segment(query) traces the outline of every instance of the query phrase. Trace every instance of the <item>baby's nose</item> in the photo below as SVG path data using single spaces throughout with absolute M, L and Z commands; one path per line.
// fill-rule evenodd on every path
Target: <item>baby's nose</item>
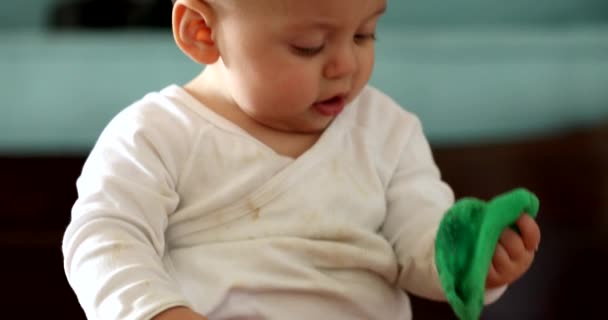
M 331 58 L 326 65 L 324 71 L 324 76 L 329 79 L 334 79 L 341 78 L 349 76 L 353 74 L 357 71 L 358 67 L 358 61 L 354 46 L 352 45 L 347 45 L 339 47 L 331 57 Z

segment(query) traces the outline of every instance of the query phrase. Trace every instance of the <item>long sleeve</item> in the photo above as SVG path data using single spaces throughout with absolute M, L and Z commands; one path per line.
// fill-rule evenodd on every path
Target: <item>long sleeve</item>
M 185 153 L 183 143 L 172 143 L 167 137 L 172 136 L 170 124 L 160 115 L 145 117 L 134 113 L 133 108 L 114 119 L 104 131 L 88 158 L 77 182 L 78 198 L 72 210 L 72 220 L 65 233 L 63 242 L 64 266 L 67 277 L 89 319 L 146 319 L 168 307 L 187 304 L 164 267 L 165 245 L 164 232 L 168 222 L 168 217 L 178 204 L 179 198 L 174 190 L 179 170 L 179 155 Z M 155 131 L 142 129 L 151 126 Z
M 398 283 L 402 288 L 411 293 L 428 299 L 446 301 L 445 293 L 441 286 L 435 263 L 435 241 L 440 222 L 444 215 L 454 203 L 454 194 L 450 187 L 441 180 L 440 172 L 434 161 L 429 144 L 423 133 L 419 120 L 413 116 L 410 133 L 401 149 L 401 154 L 389 185 L 387 195 L 387 218 L 383 228 L 383 232 L 395 249 L 400 269 Z M 493 303 L 500 298 L 508 287 L 504 286 L 498 288 L 490 289 L 485 291 L 485 304 Z
M 396 168 L 389 183 L 387 194 L 387 217 L 382 231 L 395 249 L 400 269 L 398 282 L 401 287 L 410 293 L 434 300 L 445 300 L 435 266 L 434 255 L 434 244 L 436 232 L 443 215 L 454 202 L 454 196 L 452 190 L 441 180 L 439 171 L 433 159 L 430 147 L 424 135 L 420 124 L 417 118 L 412 117 L 409 134 L 399 147 L 401 151 Z

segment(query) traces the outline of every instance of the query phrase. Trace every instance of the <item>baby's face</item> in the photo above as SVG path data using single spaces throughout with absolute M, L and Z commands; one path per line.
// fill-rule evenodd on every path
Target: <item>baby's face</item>
M 231 0 L 235 5 L 221 10 L 216 28 L 217 41 L 221 54 L 220 61 L 213 67 L 219 67 L 226 84 L 224 89 L 242 110 L 261 124 L 281 131 L 307 133 L 319 132 L 326 128 L 334 117 L 340 113 L 347 103 L 357 96 L 370 78 L 374 62 L 374 41 L 376 25 L 386 5 L 386 0 Z

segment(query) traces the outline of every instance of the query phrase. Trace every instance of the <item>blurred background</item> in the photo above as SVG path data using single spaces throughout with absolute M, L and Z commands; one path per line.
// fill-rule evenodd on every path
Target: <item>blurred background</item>
M 430 0 L 389 0 L 389 9 L 378 28 L 378 56 L 372 83 L 394 97 L 401 105 L 420 116 L 445 179 L 459 196 L 474 196 L 485 199 L 522 185 L 536 193 L 542 202 L 538 218 L 544 238 L 531 271 L 513 285 L 502 299 L 486 309 L 482 319 L 538 319 L 585 318 L 606 312 L 604 288 L 608 287 L 608 279 L 603 275 L 608 266 L 608 0 L 470 0 L 452 1 Z M 76 198 L 75 182 L 85 159 L 101 130 L 116 113 L 148 92 L 174 83 L 183 84 L 202 70 L 175 47 L 170 31 L 171 0 L 22 0 L 0 2 L 0 175 L 7 180 L 0 186 L 0 245 L 6 255 L 0 269 L 9 286 L 2 313 L 26 319 L 57 316 L 67 319 L 85 318 L 64 277 L 60 247 L 62 234 L 69 220 L 70 208 Z M 413 298 L 415 319 L 453 319 L 447 305 Z

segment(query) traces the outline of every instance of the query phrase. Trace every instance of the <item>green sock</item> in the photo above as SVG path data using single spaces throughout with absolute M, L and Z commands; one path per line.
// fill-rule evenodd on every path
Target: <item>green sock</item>
M 534 194 L 523 188 L 519 188 L 496 197 L 487 203 L 475 198 L 464 198 L 458 201 L 448 211 L 441 221 L 435 244 L 435 250 L 436 264 L 442 286 L 446 294 L 448 302 L 457 316 L 462 320 L 475 320 L 479 319 L 484 303 L 485 283 L 496 245 L 503 230 L 509 226 L 517 230 L 515 223 L 524 211 L 535 219 L 539 206 L 539 200 Z

